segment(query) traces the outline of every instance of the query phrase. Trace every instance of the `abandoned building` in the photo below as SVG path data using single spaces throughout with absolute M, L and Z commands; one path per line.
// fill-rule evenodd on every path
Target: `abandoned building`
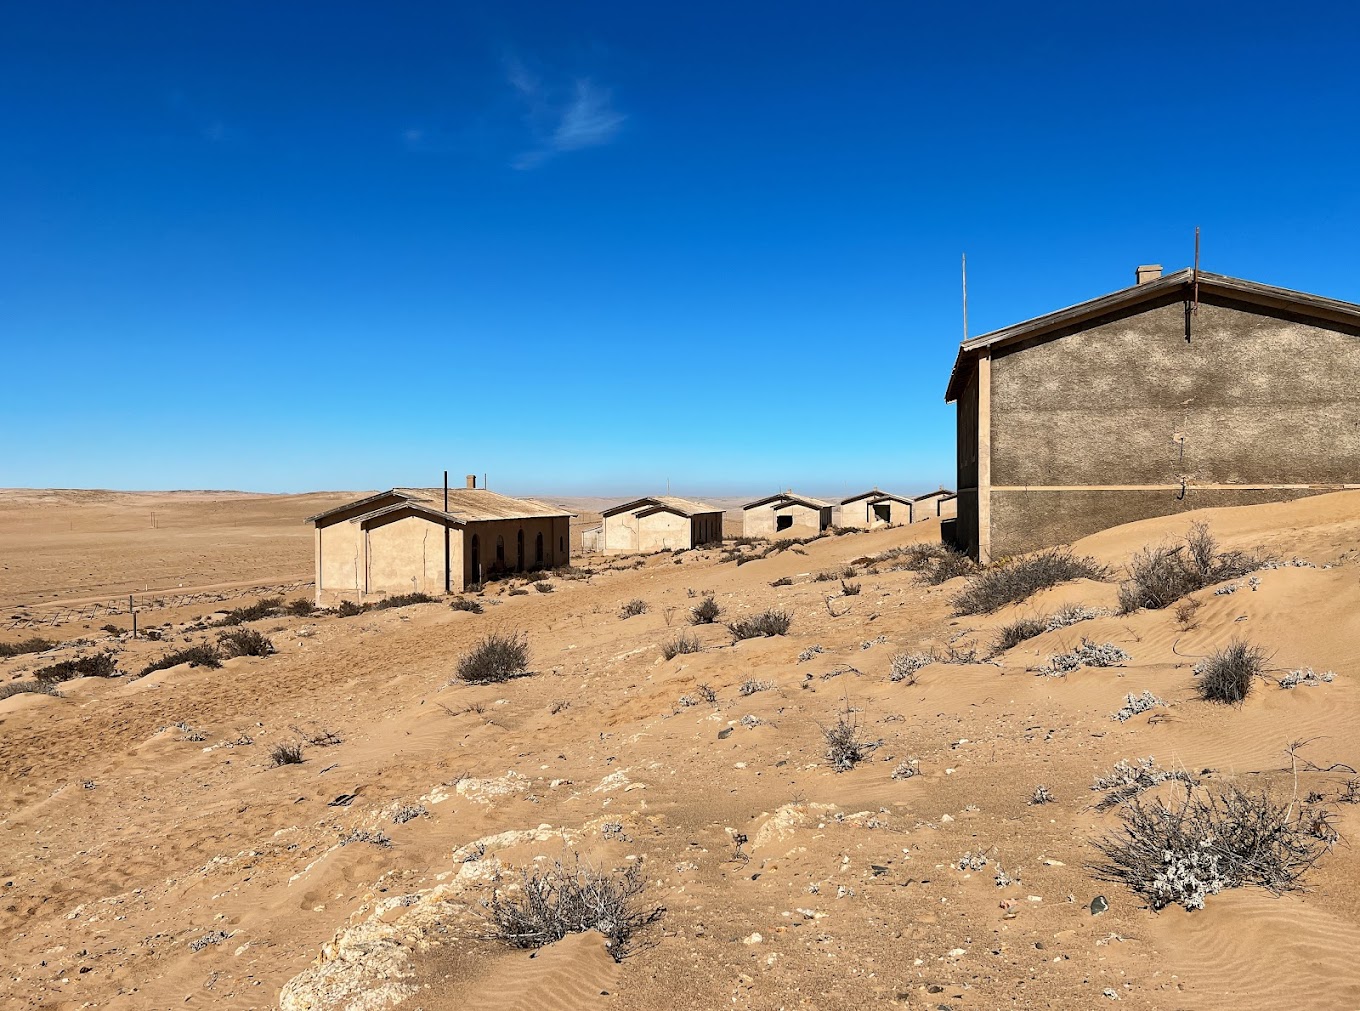
M 743 506 L 743 535 L 750 537 L 769 537 L 773 536 L 796 537 L 813 536 L 826 530 L 832 523 L 832 504 L 812 497 L 796 494 L 790 490 L 759 499 Z
M 842 500 L 839 512 L 838 525 L 842 527 L 869 528 L 909 524 L 914 520 L 914 500 L 875 489 Z
M 554 567 L 570 562 L 569 511 L 534 500 L 512 498 L 476 486 L 476 477 L 468 476 L 466 487 L 445 492 L 439 489 L 390 489 L 307 518 L 314 525 L 316 600 L 322 607 L 346 599 L 358 602 L 393 594 L 458 592 L 501 574 Z
M 976 557 L 985 560 L 1061 543 L 1125 522 L 1187 510 L 1285 500 L 1357 485 L 1360 469 L 1360 306 L 1189 268 L 1163 277 L 1156 265 L 1137 268 L 1134 286 L 966 341 L 961 345 L 944 397 L 957 405 L 957 517 L 945 536 Z
M 943 515 L 942 504 L 954 498 L 954 492 L 948 489 L 940 488 L 940 489 L 922 494 L 913 499 L 913 509 L 912 518 L 914 522 L 932 518 L 939 518 Z
M 723 511 L 710 505 L 672 496 L 643 497 L 602 511 L 602 539 L 604 553 L 656 552 L 664 550 L 687 549 L 703 544 L 720 541 L 723 535 Z

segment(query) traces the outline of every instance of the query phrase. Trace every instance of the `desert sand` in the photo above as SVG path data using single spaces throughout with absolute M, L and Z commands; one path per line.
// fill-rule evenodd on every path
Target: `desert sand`
M 1112 567 L 1202 518 L 1227 547 L 1260 547 L 1301 564 L 1265 570 L 1230 594 L 1205 589 L 1193 629 L 1166 610 L 1096 617 L 987 656 L 1000 626 L 1074 602 L 1113 613 L 1115 582 L 1072 581 L 984 617 L 954 617 L 950 601 L 963 579 L 926 587 L 914 573 L 858 562 L 856 596 L 815 575 L 915 541 L 939 540 L 937 523 L 823 538 L 739 566 L 716 551 L 586 560 L 588 579 L 552 578 L 553 593 L 510 593 L 514 580 L 488 587 L 480 615 L 434 603 L 357 615 L 267 618 L 253 623 L 278 654 L 60 685 L 60 697 L 20 695 L 0 701 L 0 998 L 5 1008 L 719 1008 L 1211 1008 L 1360 1008 L 1360 850 L 1360 806 L 1336 800 L 1360 762 L 1360 492 L 1345 492 L 1289 503 L 1150 520 L 1100 533 L 1072 547 Z M 41 634 L 67 641 L 49 652 L 0 660 L 0 685 L 57 660 L 109 650 L 129 675 L 167 651 L 214 637 L 202 621 L 267 591 L 306 597 L 312 539 L 300 518 L 348 495 L 277 497 L 185 492 L 183 499 L 10 491 L 0 504 L 0 642 Z M 1312 868 L 1303 892 L 1223 891 L 1193 913 L 1173 905 L 1155 914 L 1135 892 L 1095 875 L 1093 841 L 1118 823 L 1090 786 L 1119 760 L 1145 758 L 1213 780 L 1324 796 L 1342 840 Z M 608 869 L 641 860 L 648 886 L 640 899 L 667 911 L 629 956 L 616 963 L 596 933 L 575 935 L 533 954 L 487 940 L 482 905 L 494 874 L 576 854 Z M 1333 682 L 1289 690 L 1263 682 L 1240 707 L 1201 702 L 1192 690 L 1192 665 L 1236 635 L 1267 648 L 1273 668 L 1335 671 Z M 479 687 L 452 679 L 459 658 L 490 630 L 526 634 L 534 675 Z M 730 619 L 775 606 L 793 613 L 788 635 L 734 642 L 722 624 L 688 626 L 689 609 L 710 592 Z M 159 643 L 99 631 L 118 616 L 80 609 L 139 588 L 164 635 Z M 848 711 L 878 747 L 845 773 L 829 766 L 821 730 Z M 1086 637 L 1127 651 L 1127 664 L 1048 677 L 1033 670 Z M 889 678 L 893 654 L 953 646 L 976 662 L 928 664 L 913 682 Z M 1121 723 L 1110 714 L 1146 688 L 1169 704 Z M 688 629 L 704 648 L 665 661 L 658 646 Z M 304 762 L 271 768 L 272 747 L 301 741 Z M 647 613 L 622 619 L 621 605 L 642 598 Z M 150 529 L 152 499 L 166 525 Z M 1029 803 L 1041 785 L 1053 801 Z

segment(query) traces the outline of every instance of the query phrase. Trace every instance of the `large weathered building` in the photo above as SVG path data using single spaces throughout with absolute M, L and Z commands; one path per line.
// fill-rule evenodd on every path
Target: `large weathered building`
M 958 501 L 952 539 L 983 560 L 1065 542 L 1123 522 L 1190 509 L 1278 501 L 1357 485 L 1360 471 L 1360 306 L 1207 272 L 1186 270 L 1162 277 L 1159 267 L 1140 267 L 1133 287 L 963 342 L 947 387 L 945 401 L 957 403 Z
M 503 573 L 554 567 L 570 562 L 570 512 L 535 500 L 513 498 L 476 487 L 476 479 L 469 475 L 466 488 L 449 490 L 446 510 L 442 490 L 390 489 L 307 518 L 315 528 L 315 572 L 317 603 L 326 605 L 345 599 L 361 601 L 391 594 L 461 592 L 464 588 Z
M 603 549 L 604 553 L 631 553 L 694 548 L 698 545 L 722 540 L 723 533 L 722 511 L 711 505 L 671 496 L 656 496 L 637 499 L 605 510 L 601 513 Z
M 790 490 L 756 500 L 743 506 L 743 535 L 750 537 L 769 537 L 779 535 L 790 537 L 800 537 L 816 535 L 831 526 L 833 504 L 815 498 L 794 493 Z

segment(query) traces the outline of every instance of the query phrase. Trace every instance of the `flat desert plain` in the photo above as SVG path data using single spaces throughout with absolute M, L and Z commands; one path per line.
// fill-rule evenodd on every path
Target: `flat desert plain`
M 900 564 L 914 544 L 939 541 L 936 522 L 784 545 L 583 560 L 538 591 L 522 579 L 490 584 L 472 612 L 437 602 L 342 616 L 277 614 L 242 625 L 271 639 L 276 653 L 139 673 L 166 653 L 217 639 L 222 612 L 268 594 L 303 600 L 310 593 L 311 535 L 300 519 L 350 496 L 8 492 L 0 503 L 0 644 L 43 636 L 58 646 L 0 660 L 0 687 L 64 660 L 111 652 L 118 677 L 82 677 L 0 700 L 0 994 L 4 1008 L 629 1008 L 1360 1008 L 1360 791 L 1360 568 L 1360 492 L 1140 522 L 1089 537 L 1072 549 L 1110 568 L 1110 578 L 1068 581 L 986 615 L 955 614 L 967 576 L 933 584 Z M 1092 782 L 1146 758 L 1209 789 L 1266 790 L 1294 809 L 1324 812 L 1315 841 L 1328 840 L 1297 891 L 1227 888 L 1193 911 L 1149 900 L 1103 872 L 1096 841 L 1119 828 L 1122 809 Z M 579 859 L 604 872 L 640 866 L 636 908 L 665 911 L 617 961 L 600 932 L 577 933 L 533 952 L 496 941 L 485 904 L 496 887 L 513 899 L 523 871 Z M 1180 537 L 1202 519 L 1226 549 L 1263 549 L 1283 563 L 1193 594 L 1199 608 L 1118 612 L 1118 578 L 1135 551 Z M 1193 666 L 1235 638 L 1265 650 L 1269 671 L 1238 706 L 1201 701 Z M 490 632 L 525 636 L 532 674 L 500 683 L 471 685 L 454 678 L 460 659 Z M 1022 618 L 1048 618 L 1072 604 L 1080 617 L 997 652 L 999 631 Z M 792 616 L 786 634 L 737 640 L 725 624 L 774 607 Z M 1113 650 L 1116 665 L 1045 672 L 1084 640 Z M 844 722 L 862 744 L 862 759 L 837 772 L 825 734 Z M 133 590 L 160 640 L 131 639 L 117 601 Z M 1112 714 L 1147 690 L 1160 703 L 1121 722 Z M 1308 668 L 1335 676 L 1283 689 L 1280 676 Z M 722 609 L 717 623 L 689 624 L 706 594 Z M 700 648 L 665 659 L 662 647 L 684 633 Z M 274 765 L 278 746 L 299 746 L 301 763 Z M 1174 778 L 1143 794 L 1175 801 Z

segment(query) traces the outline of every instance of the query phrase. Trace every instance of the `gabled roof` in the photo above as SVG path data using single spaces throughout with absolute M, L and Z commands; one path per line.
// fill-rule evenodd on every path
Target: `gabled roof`
M 1200 301 L 1227 300 L 1254 305 L 1270 312 L 1342 326 L 1350 330 L 1360 330 L 1360 305 L 1203 271 L 1195 272 L 1189 268 L 970 339 L 962 343 L 946 389 L 945 400 L 950 403 L 957 399 L 974 362 L 984 350 L 992 350 L 1022 341 L 1095 326 L 1126 313 L 1130 309 L 1145 303 L 1160 302 L 1166 304 L 1192 298 L 1196 279 Z
M 744 511 L 750 509 L 772 504 L 777 508 L 785 504 L 800 504 L 815 509 L 829 508 L 832 504 L 812 497 L 794 493 L 790 490 L 750 502 L 741 507 Z
M 645 515 L 660 511 L 669 511 L 688 517 L 704 514 L 722 512 L 719 508 L 701 502 L 670 496 L 652 496 L 638 499 L 612 507 L 601 512 L 603 518 L 627 512 L 636 512 L 640 515 Z
M 931 491 L 915 497 L 912 501 L 922 501 L 927 499 L 936 497 L 947 498 L 955 496 L 953 491 L 941 488 L 937 490 Z
M 515 498 L 484 489 L 450 489 L 448 493 L 449 510 L 443 511 L 443 489 L 393 488 L 334 508 L 308 518 L 305 522 L 323 525 L 325 520 L 339 514 L 354 513 L 349 519 L 353 522 L 363 521 L 378 513 L 385 513 L 413 505 L 434 517 L 445 519 L 457 525 L 473 522 L 572 516 L 568 510 L 536 500 Z
M 866 499 L 877 501 L 888 499 L 910 504 L 912 499 L 883 491 L 875 487 L 869 491 L 846 498 L 841 501 L 842 505 L 848 504 Z

